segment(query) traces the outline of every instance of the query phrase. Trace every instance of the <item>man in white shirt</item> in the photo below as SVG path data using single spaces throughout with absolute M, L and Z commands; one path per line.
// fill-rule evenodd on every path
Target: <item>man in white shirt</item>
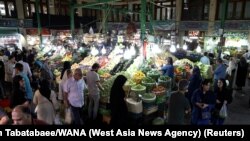
M 208 57 L 207 58 L 208 53 L 206 52 L 204 52 L 204 56 L 202 57 L 201 57 L 200 61 L 201 63 L 206 65 L 210 65 L 210 61 Z
M 66 106 L 66 107 L 70 106 L 73 116 L 73 123 L 78 125 L 83 124 L 83 118 L 82 109 L 84 105 L 84 90 L 86 87 L 84 80 L 82 78 L 83 75 L 81 69 L 79 68 L 75 70 L 74 72 L 74 76 L 67 80 L 64 86 L 64 102 Z
M 86 76 L 88 88 L 89 94 L 89 101 L 88 114 L 89 118 L 95 120 L 97 116 L 97 114 L 99 107 L 100 91 L 101 90 L 103 90 L 103 88 L 100 83 L 100 79 L 98 74 L 97 73 L 98 69 L 99 71 L 100 65 L 98 63 L 94 63 L 92 66 L 92 69 L 88 72 Z

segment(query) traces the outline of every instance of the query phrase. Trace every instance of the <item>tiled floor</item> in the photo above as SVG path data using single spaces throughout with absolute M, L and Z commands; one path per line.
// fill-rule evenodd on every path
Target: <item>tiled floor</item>
M 243 93 L 238 91 L 234 91 L 233 98 L 234 98 L 232 103 L 229 105 L 228 110 L 228 117 L 225 122 L 225 124 L 230 125 L 250 125 L 250 110 L 248 102 L 249 102 L 250 90 L 250 80 L 247 80 L 246 86 L 247 87 L 243 88 Z

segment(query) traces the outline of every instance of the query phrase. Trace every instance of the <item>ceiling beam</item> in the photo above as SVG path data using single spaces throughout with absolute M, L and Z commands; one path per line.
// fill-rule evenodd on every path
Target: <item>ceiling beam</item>
M 101 2 L 93 2 L 85 4 L 76 4 L 75 3 L 74 8 L 85 8 L 90 6 L 94 6 L 104 4 L 112 2 L 116 2 L 121 0 L 100 0 L 102 1 L 98 0 L 99 1 Z

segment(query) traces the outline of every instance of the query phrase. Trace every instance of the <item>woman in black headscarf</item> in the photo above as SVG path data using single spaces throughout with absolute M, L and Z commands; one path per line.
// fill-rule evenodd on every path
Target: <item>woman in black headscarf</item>
M 190 77 L 189 81 L 188 90 L 188 94 L 186 96 L 188 99 L 191 104 L 191 98 L 193 93 L 196 89 L 200 88 L 200 87 L 202 80 L 202 79 L 199 67 L 198 66 L 194 66 L 191 77 Z
M 242 87 L 246 86 L 245 85 L 247 75 L 248 65 L 245 58 L 243 56 L 242 58 L 241 56 L 240 61 L 238 64 L 236 79 L 236 84 L 238 88 L 238 90 L 242 90 Z
M 65 71 L 68 69 L 71 69 L 71 63 L 69 61 L 65 61 L 63 65 L 63 69 L 61 73 L 60 79 L 62 79 Z
M 11 102 L 10 107 L 12 108 L 16 107 L 15 106 L 24 104 L 28 101 L 25 96 L 25 89 L 23 77 L 19 75 L 16 75 L 13 79 L 13 89 L 12 94 L 10 100 L 10 104 Z
M 119 126 L 126 125 L 127 121 L 128 111 L 125 101 L 125 91 L 123 90 L 123 86 L 127 80 L 127 79 L 125 76 L 121 75 L 119 75 L 115 80 L 111 89 L 110 98 L 111 117 L 111 119 L 110 124 L 113 126 Z

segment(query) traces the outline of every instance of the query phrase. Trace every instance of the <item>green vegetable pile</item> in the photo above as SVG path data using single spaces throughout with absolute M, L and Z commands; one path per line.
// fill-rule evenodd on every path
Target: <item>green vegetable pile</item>
M 142 83 L 156 83 L 156 81 L 150 77 L 146 77 L 142 79 Z

